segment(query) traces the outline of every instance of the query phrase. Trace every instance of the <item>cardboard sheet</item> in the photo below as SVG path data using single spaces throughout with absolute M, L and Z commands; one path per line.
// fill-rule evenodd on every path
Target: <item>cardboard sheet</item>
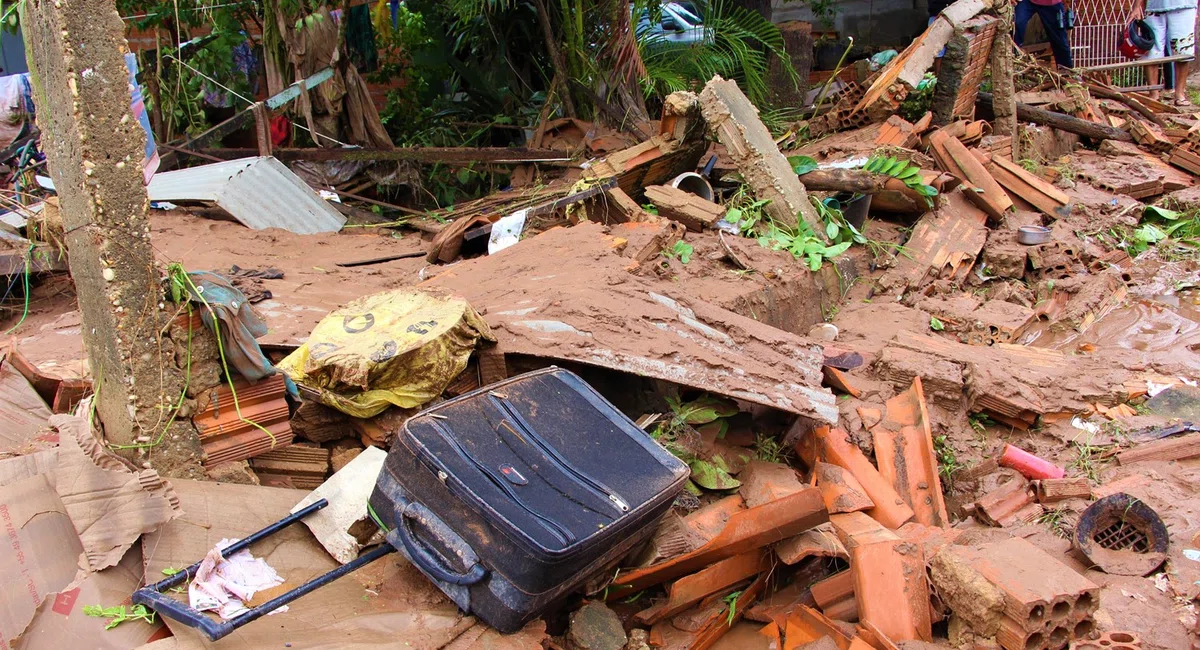
M 110 630 L 105 630 L 107 619 L 88 616 L 83 613 L 83 608 L 90 605 L 109 607 L 117 605 L 130 606 L 132 593 L 142 584 L 142 559 L 139 547 L 129 550 L 117 565 L 97 573 L 80 571 L 74 581 L 60 592 L 49 595 L 37 610 L 36 615 L 14 646 L 18 650 L 60 649 L 91 650 L 126 650 L 165 636 L 169 633 L 158 617 L 153 625 L 140 621 L 127 621 Z
M 57 442 L 46 423 L 52 412 L 25 377 L 8 363 L 3 363 L 0 367 L 0 453 L 25 454 L 51 447 Z
M 124 461 L 107 450 L 94 438 L 87 420 L 81 417 L 56 415 L 50 418 L 51 425 L 59 431 L 60 445 L 57 451 L 58 462 L 54 472 L 57 491 L 86 551 L 89 568 L 96 571 L 115 565 L 143 533 L 148 533 L 181 514 L 170 486 L 152 470 L 135 471 Z
M 0 545 L 4 550 L 0 554 L 0 650 L 13 649 L 12 640 L 24 630 L 47 595 L 61 590 L 74 580 L 83 549 L 65 507 L 46 475 L 37 475 L 0 487 Z
M 474 624 L 474 618 L 463 616 L 452 603 L 399 554 L 391 554 L 290 604 L 289 611 L 255 621 L 214 644 L 194 630 L 169 619 L 166 623 L 176 635 L 173 646 L 165 642 L 153 645 L 155 650 L 244 649 L 277 648 L 288 642 L 296 649 L 376 650 L 385 648 L 440 649 Z M 283 517 L 306 495 L 305 491 L 256 486 L 178 480 L 173 482 L 185 514 L 142 539 L 149 580 L 157 579 L 163 568 L 187 566 L 201 559 L 222 537 L 241 538 Z M 285 579 L 285 584 L 254 597 L 260 603 L 338 566 L 303 525 L 295 525 L 250 548 L 256 557 L 262 557 Z

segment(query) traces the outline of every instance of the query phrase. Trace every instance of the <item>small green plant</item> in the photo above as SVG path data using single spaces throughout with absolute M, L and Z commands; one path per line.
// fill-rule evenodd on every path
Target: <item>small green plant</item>
M 791 457 L 791 450 L 781 444 L 776 436 L 759 433 L 756 436 L 754 447 L 755 456 L 760 460 L 765 462 L 780 463 L 785 463 Z
M 659 212 L 657 206 L 651 203 L 648 203 L 641 206 L 643 210 L 650 214 L 657 216 L 659 215 Z
M 968 416 L 968 421 L 971 428 L 980 436 L 986 435 L 986 427 L 996 424 L 986 414 L 980 413 L 975 413 Z
M 1044 525 L 1048 526 L 1054 534 L 1063 539 L 1070 539 L 1073 528 L 1065 519 L 1066 511 L 1062 508 L 1053 508 L 1046 511 L 1038 517 L 1037 522 Z
M 947 436 L 941 435 L 933 438 L 934 452 L 937 458 L 939 467 L 938 471 L 941 478 L 947 485 L 952 485 L 954 474 L 963 467 L 959 462 L 953 449 L 950 445 Z
M 664 249 L 662 253 L 667 258 L 677 259 L 683 264 L 688 264 L 691 260 L 694 250 L 693 246 L 681 240 L 674 243 L 672 247 L 668 249 Z
M 1018 164 L 1027 171 L 1036 174 L 1040 168 L 1040 164 L 1036 161 L 1031 159 L 1026 158 L 1019 161 L 1018 160 Z
M 1071 467 L 1077 470 L 1095 483 L 1100 483 L 1099 473 L 1105 463 L 1101 453 L 1106 449 L 1102 446 L 1091 444 L 1092 439 L 1090 435 L 1086 441 L 1075 440 L 1071 442 L 1077 453 L 1076 459 L 1071 463 Z
M 945 327 L 944 323 L 935 317 L 931 316 L 929 324 L 930 329 L 934 331 L 944 331 Z
M 731 593 L 721 600 L 728 605 L 726 622 L 727 620 L 727 626 L 732 626 L 737 615 L 736 608 L 738 599 L 739 599 L 742 593 L 741 591 L 736 591 Z
M 928 207 L 933 208 L 932 197 L 937 196 L 938 192 L 935 188 L 924 183 L 918 166 L 908 161 L 898 160 L 894 157 L 872 156 L 863 167 L 865 171 L 893 177 L 902 181 L 911 190 L 924 197 Z
M 900 116 L 911 122 L 918 121 L 931 107 L 933 95 L 937 80 L 936 76 L 932 73 L 926 73 L 924 77 L 913 91 L 909 93 L 899 109 Z
M 105 629 L 110 630 L 127 621 L 141 620 L 149 624 L 155 624 L 155 613 L 144 606 L 145 605 L 133 605 L 128 611 L 124 605 L 105 608 L 97 605 L 90 605 L 83 608 L 83 613 L 89 617 L 108 618 Z

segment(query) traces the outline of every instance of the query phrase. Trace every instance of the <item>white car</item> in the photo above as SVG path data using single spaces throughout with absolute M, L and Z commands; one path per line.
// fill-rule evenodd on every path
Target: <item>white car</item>
M 661 4 L 661 18 L 657 23 L 652 22 L 649 10 L 643 7 L 638 15 L 634 15 L 637 24 L 636 33 L 639 39 L 649 39 L 656 44 L 688 45 L 712 40 L 712 36 L 704 25 L 703 19 L 696 5 L 690 2 L 670 2 Z M 638 12 L 636 5 L 631 4 L 631 12 Z

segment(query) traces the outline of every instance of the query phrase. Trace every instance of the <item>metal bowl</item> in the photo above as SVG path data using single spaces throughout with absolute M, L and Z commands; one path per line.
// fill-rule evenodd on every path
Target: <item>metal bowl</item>
M 1018 242 L 1024 245 L 1037 245 L 1047 243 L 1051 238 L 1051 229 L 1041 226 L 1023 226 L 1018 229 L 1017 238 Z

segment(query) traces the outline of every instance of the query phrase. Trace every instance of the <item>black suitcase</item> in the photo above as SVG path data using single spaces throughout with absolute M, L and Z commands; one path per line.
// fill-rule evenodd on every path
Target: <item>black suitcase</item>
M 575 374 L 557 367 L 528 373 L 437 405 L 411 418 L 396 436 L 369 503 L 373 514 L 388 530 L 387 538 L 462 609 L 507 634 L 555 606 L 592 576 L 608 570 L 652 532 L 658 519 L 667 511 L 689 475 L 688 467 L 658 444 Z

